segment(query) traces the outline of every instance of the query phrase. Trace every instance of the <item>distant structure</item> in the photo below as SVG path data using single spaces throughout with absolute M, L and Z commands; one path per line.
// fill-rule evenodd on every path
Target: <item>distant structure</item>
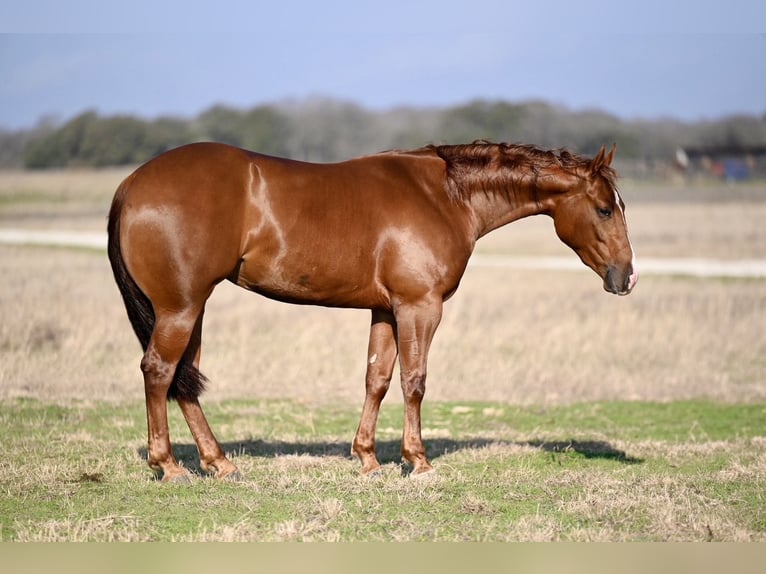
M 752 178 L 766 178 L 766 145 L 743 146 L 739 145 L 721 145 L 719 146 L 693 147 L 677 148 L 675 156 L 675 166 L 683 172 L 690 175 L 703 175 L 712 176 L 730 182 L 743 181 Z

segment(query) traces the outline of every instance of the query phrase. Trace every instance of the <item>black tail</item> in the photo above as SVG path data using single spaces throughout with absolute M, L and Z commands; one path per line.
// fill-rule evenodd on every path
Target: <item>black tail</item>
M 122 255 L 120 241 L 120 218 L 122 207 L 123 183 L 112 202 L 108 222 L 108 255 L 115 279 L 123 299 L 131 325 L 144 351 L 146 351 L 153 332 L 155 317 L 151 302 L 139 287 L 128 272 Z M 207 380 L 198 369 L 194 367 L 189 357 L 184 355 L 176 370 L 173 381 L 168 391 L 168 399 L 179 399 L 194 400 L 204 391 Z

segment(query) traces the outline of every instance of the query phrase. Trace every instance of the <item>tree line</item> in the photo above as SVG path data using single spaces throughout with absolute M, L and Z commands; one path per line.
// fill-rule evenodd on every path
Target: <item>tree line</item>
M 182 144 L 198 141 L 218 141 L 269 154 L 310 161 L 330 162 L 387 149 L 410 149 L 433 143 L 464 143 L 479 139 L 496 141 L 532 143 L 548 148 L 566 147 L 578 153 L 594 154 L 602 144 L 617 143 L 620 158 L 653 161 L 671 160 L 677 148 L 714 146 L 745 147 L 766 144 L 766 116 L 733 116 L 709 121 L 685 122 L 669 119 L 643 120 L 625 120 L 598 110 L 574 111 L 539 100 L 519 103 L 479 100 L 447 108 L 419 108 L 403 107 L 385 111 L 370 110 L 352 103 L 326 99 L 315 99 L 299 102 L 261 105 L 246 109 L 217 105 L 192 118 L 163 117 L 149 120 L 125 115 L 104 116 L 93 110 L 86 111 L 60 124 L 43 123 L 33 129 L 13 132 L 0 130 L 0 166 L 34 169 L 66 167 L 98 167 L 141 163 L 162 152 Z

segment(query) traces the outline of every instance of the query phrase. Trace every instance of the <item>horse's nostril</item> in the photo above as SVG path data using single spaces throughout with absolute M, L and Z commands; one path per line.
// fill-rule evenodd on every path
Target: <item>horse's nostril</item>
M 609 266 L 604 277 L 604 289 L 612 294 L 626 295 L 631 292 L 638 280 L 638 273 L 631 269 L 624 274 L 613 266 Z
M 607 269 L 604 279 L 604 287 L 608 292 L 616 294 L 621 290 L 616 280 L 616 273 L 614 268 L 610 266 Z

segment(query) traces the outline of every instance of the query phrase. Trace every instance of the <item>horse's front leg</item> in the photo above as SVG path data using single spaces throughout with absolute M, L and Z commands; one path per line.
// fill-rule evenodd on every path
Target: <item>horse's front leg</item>
M 396 315 L 398 330 L 398 343 L 401 373 L 401 382 L 404 401 L 404 423 L 402 445 L 402 457 L 413 466 L 412 477 L 434 471 L 427 458 L 421 435 L 421 405 L 425 393 L 428 353 L 433 336 L 441 320 L 442 308 L 442 298 L 434 298 L 411 305 L 402 305 L 397 308 Z
M 365 377 L 366 391 L 362 415 L 352 445 L 351 453 L 359 458 L 362 464 L 361 474 L 368 474 L 374 473 L 379 470 L 380 465 L 375 452 L 375 434 L 380 405 L 389 387 L 397 355 L 396 342 L 396 327 L 393 315 L 388 312 L 373 310 L 368 348 L 366 378 Z

